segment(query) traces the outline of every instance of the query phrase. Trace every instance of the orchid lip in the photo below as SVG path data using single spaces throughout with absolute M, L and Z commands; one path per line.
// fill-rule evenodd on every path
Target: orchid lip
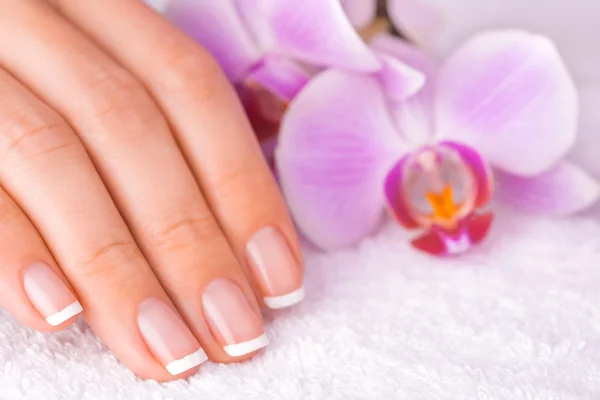
M 416 248 L 424 252 L 437 256 L 452 256 L 459 255 L 468 251 L 472 248 L 477 245 L 489 234 L 491 225 L 493 220 L 493 214 L 489 212 L 485 213 L 473 213 L 461 220 L 458 226 L 451 232 L 436 227 L 432 227 L 416 238 L 410 243 Z
M 407 162 L 404 166 L 403 180 L 399 189 L 406 202 L 409 211 L 415 220 L 425 227 L 436 226 L 452 229 L 457 225 L 458 221 L 470 213 L 473 209 L 476 189 L 473 175 L 457 153 L 443 146 L 429 147 L 418 150 L 410 155 Z

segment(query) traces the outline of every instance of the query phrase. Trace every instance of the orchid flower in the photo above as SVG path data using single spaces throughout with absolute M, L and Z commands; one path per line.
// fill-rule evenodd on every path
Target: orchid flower
M 278 130 L 278 124 L 287 104 L 307 83 L 315 68 L 336 67 L 359 72 L 375 71 L 380 68 L 380 64 L 353 28 L 346 16 L 339 0 L 312 0 L 292 1 L 270 0 L 172 0 L 163 7 L 163 14 L 209 51 L 216 59 L 231 82 L 236 85 L 255 128 L 259 134 L 270 136 Z
M 332 249 L 353 244 L 378 229 L 386 207 L 403 227 L 423 231 L 411 242 L 415 247 L 435 255 L 457 254 L 469 249 L 487 235 L 493 215 L 485 209 L 492 196 L 523 211 L 563 215 L 581 210 L 597 200 L 600 190 L 598 184 L 577 167 L 562 160 L 575 140 L 578 114 L 577 94 L 572 81 L 554 45 L 545 37 L 516 30 L 482 32 L 465 43 L 440 65 L 424 53 L 391 36 L 379 36 L 370 44 L 384 64 L 377 73 L 361 74 L 333 68 L 316 76 L 290 104 L 282 123 L 276 158 L 280 182 L 298 226 L 310 240 L 323 249 Z
M 377 0 L 341 0 L 342 5 L 352 25 L 358 28 L 362 28 L 366 26 L 374 20 L 377 12 Z
M 388 13 L 394 25 L 411 41 L 439 56 L 444 56 L 474 33 L 484 29 L 501 29 L 507 27 L 536 31 L 549 37 L 557 46 L 578 88 L 580 103 L 579 129 L 576 143 L 567 157 L 600 179 L 600 116 L 597 110 L 600 99 L 600 53 L 597 49 L 597 39 L 600 35 L 600 3 L 594 0 L 584 1 L 558 0 L 387 0 Z M 368 5 L 374 6 L 377 0 L 345 0 L 345 6 L 352 19 L 366 24 L 373 18 Z

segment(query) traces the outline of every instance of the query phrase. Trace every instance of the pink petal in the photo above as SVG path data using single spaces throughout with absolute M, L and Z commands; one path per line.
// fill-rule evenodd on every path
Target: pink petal
M 258 66 L 252 70 L 247 79 L 249 81 L 258 83 L 261 87 L 265 88 L 284 99 L 289 101 L 307 84 L 310 78 L 309 73 L 300 66 L 288 60 L 275 57 L 268 57 Z
M 405 64 L 394 57 L 383 54 L 380 57 L 383 65 L 382 69 L 378 72 L 378 76 L 383 87 L 389 99 L 395 102 L 402 102 L 415 95 L 424 87 L 426 79 L 425 74 Z
M 408 140 L 418 145 L 428 142 L 435 130 L 433 109 L 437 75 L 438 71 L 438 63 L 432 57 L 405 41 L 387 34 L 376 36 L 370 43 L 371 48 L 379 54 L 383 54 L 400 61 L 411 68 L 425 75 L 425 84 L 416 95 L 398 105 L 394 110 L 394 115 L 403 133 Z M 385 71 L 384 65 L 381 74 Z M 383 82 L 386 86 L 390 84 Z
M 437 9 L 444 20 L 437 38 L 433 41 L 410 34 L 419 44 L 435 50 L 438 55 L 447 54 L 474 33 L 486 29 L 501 29 L 507 27 L 512 27 L 529 30 L 546 35 L 554 41 L 573 76 L 580 92 L 581 112 L 576 146 L 570 158 L 600 179 L 600 164 L 596 150 L 600 144 L 600 114 L 597 109 L 600 102 L 600 51 L 596 51 L 600 35 L 599 10 L 600 3 L 596 0 L 583 1 L 553 0 L 425 0 Z
M 515 30 L 480 33 L 465 44 L 450 58 L 440 72 L 436 108 L 436 125 L 441 138 L 465 143 L 480 152 L 491 164 L 514 174 L 532 176 L 546 171 L 562 159 L 573 144 L 576 136 L 578 107 L 576 90 L 570 76 L 553 44 L 545 37 Z
M 395 26 L 404 34 L 420 44 L 429 43 L 433 42 L 438 36 L 443 24 L 443 19 L 438 9 L 427 1 L 421 0 L 387 0 L 388 8 L 388 13 Z
M 389 116 L 385 97 L 376 78 L 366 75 L 356 75 L 338 70 L 328 70 L 315 77 L 291 103 L 282 124 L 276 158 L 281 185 L 292 213 L 299 227 L 310 240 L 323 249 L 332 249 L 353 244 L 372 232 L 379 226 L 384 212 L 385 198 L 382 190 L 386 174 L 396 160 L 402 157 L 406 150 Z
M 325 67 L 333 66 L 355 71 L 366 72 L 375 71 L 381 67 L 380 62 L 364 43 L 347 18 L 339 0 L 305 0 L 299 1 L 265 0 L 235 0 L 246 22 L 263 48 L 271 54 L 293 58 L 309 64 Z
M 401 61 L 411 67 L 422 72 L 426 75 L 428 83 L 433 82 L 438 72 L 438 62 L 429 54 L 406 41 L 397 37 L 387 34 L 381 34 L 374 37 L 369 43 L 370 47 L 377 52 L 389 55 Z
M 556 167 L 536 177 L 526 178 L 513 175 L 503 172 L 496 172 L 497 192 L 497 199 L 523 212 L 532 213 L 539 213 L 555 215 L 566 215 L 578 212 L 594 204 L 600 197 L 600 184 L 575 165 L 565 162 Z
M 356 27 L 361 28 L 366 26 L 372 22 L 376 18 L 377 4 L 377 0 L 341 0 L 341 2 L 351 23 Z
M 237 82 L 246 74 L 248 70 L 260 60 L 262 55 L 251 36 L 239 14 L 235 4 L 233 0 L 172 0 L 165 9 L 165 16 L 189 35 L 212 54 L 221 66 L 229 79 L 233 82 Z
M 477 194 L 475 202 L 475 207 L 478 208 L 482 207 L 489 203 L 492 197 L 494 189 L 494 182 L 491 170 L 489 166 L 477 152 L 467 146 L 454 142 L 443 142 L 439 144 L 451 148 L 459 153 L 464 162 L 468 165 L 475 178 L 477 187 Z

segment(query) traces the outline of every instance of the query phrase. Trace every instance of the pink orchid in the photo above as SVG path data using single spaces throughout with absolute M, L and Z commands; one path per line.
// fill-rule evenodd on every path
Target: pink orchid
M 380 68 L 380 64 L 351 26 L 338 0 L 304 0 L 300 2 L 273 0 L 171 0 L 165 8 L 164 15 L 186 32 L 214 56 L 230 80 L 236 84 L 258 84 L 287 100 L 291 99 L 306 83 L 310 76 L 306 65 L 320 67 L 337 67 L 359 72 L 370 72 Z
M 356 32 L 346 16 L 339 0 L 312 0 L 292 1 L 270 0 L 172 0 L 160 7 L 163 14 L 209 51 L 220 65 L 231 82 L 235 84 L 246 111 L 262 145 L 266 157 L 270 160 L 280 121 L 289 101 L 305 86 L 317 69 L 329 67 L 336 67 L 358 72 L 368 72 L 377 70 L 382 66 Z
M 600 195 L 600 186 L 576 166 L 562 161 L 576 139 L 578 105 L 575 87 L 554 45 L 544 37 L 522 31 L 508 30 L 481 33 L 469 40 L 440 65 L 418 50 L 391 36 L 379 36 L 370 45 L 381 58 L 384 67 L 376 73 L 362 74 L 336 69 L 326 71 L 315 77 L 290 104 L 283 121 L 276 157 L 280 182 L 298 226 L 310 240 L 323 249 L 332 249 L 353 244 L 377 229 L 387 207 L 403 226 L 424 231 L 412 242 L 415 247 L 436 255 L 461 253 L 482 240 L 487 234 L 492 218 L 484 209 L 492 196 L 523 211 L 562 215 L 579 211 L 596 201 Z
M 388 12 L 393 23 L 403 35 L 413 42 L 437 55 L 445 55 L 473 34 L 484 29 L 501 29 L 508 27 L 535 31 L 547 36 L 555 43 L 575 81 L 579 93 L 580 105 L 579 127 L 576 143 L 567 158 L 600 179 L 600 116 L 597 111 L 600 100 L 600 53 L 597 49 L 597 39 L 600 34 L 600 3 L 595 0 L 582 1 L 561 0 L 387 0 Z M 377 0 L 344 0 L 345 7 L 354 20 L 367 24 L 373 17 L 368 7 L 374 7 Z
M 377 0 L 341 0 L 342 5 L 352 25 L 358 28 L 362 28 L 366 26 L 374 20 L 377 12 Z

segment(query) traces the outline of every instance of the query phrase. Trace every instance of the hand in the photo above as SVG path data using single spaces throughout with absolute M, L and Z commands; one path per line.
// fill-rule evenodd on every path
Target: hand
M 0 0 L 0 255 L 0 304 L 30 328 L 49 332 L 67 327 L 82 306 L 85 320 L 117 357 L 140 377 L 163 380 L 189 375 L 206 356 L 220 363 L 244 359 L 266 344 L 259 307 L 282 308 L 301 300 L 303 295 L 301 257 L 298 242 L 284 203 L 233 90 L 212 58 L 190 39 L 138 0 Z

